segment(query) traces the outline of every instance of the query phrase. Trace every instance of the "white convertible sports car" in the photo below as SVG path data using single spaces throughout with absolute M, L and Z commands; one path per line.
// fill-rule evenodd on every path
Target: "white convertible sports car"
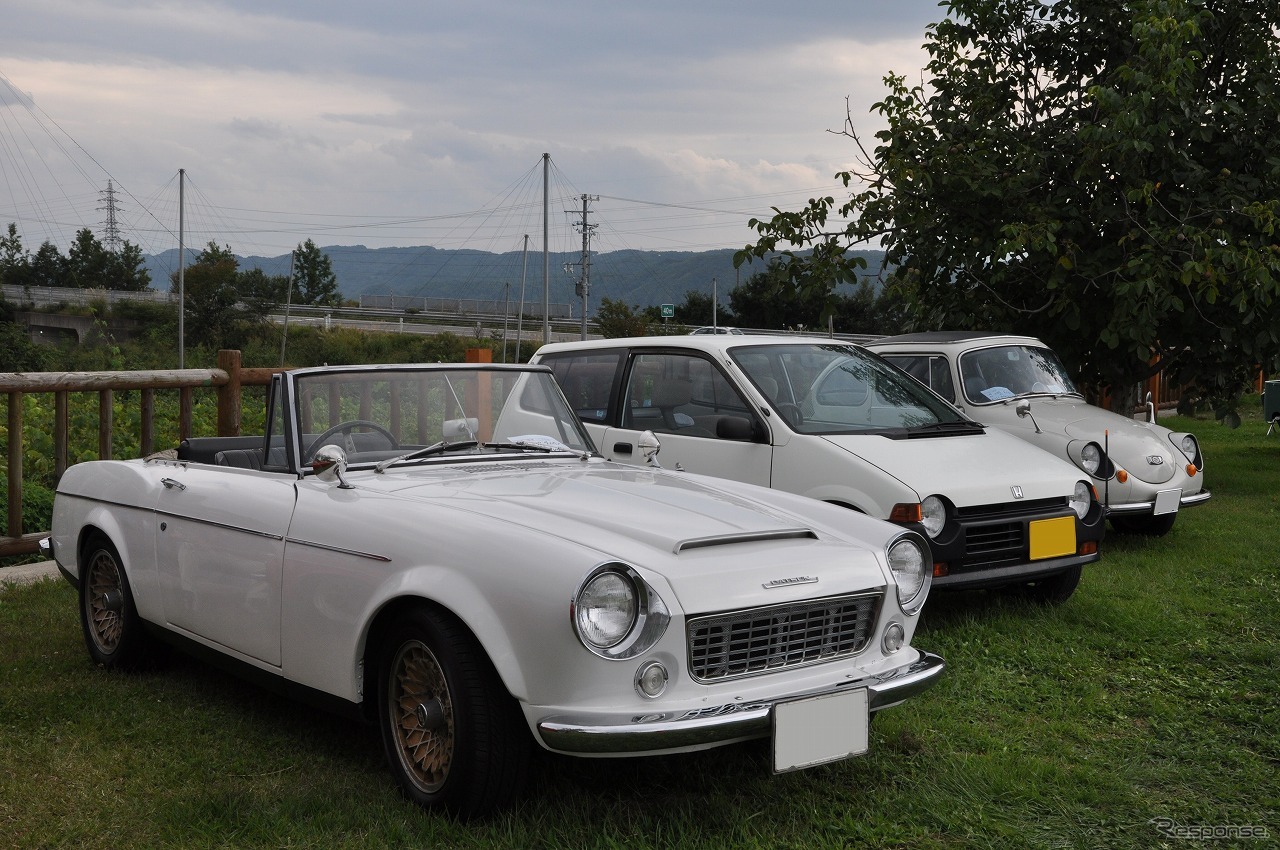
M 1104 503 L 1109 521 L 1119 531 L 1161 536 L 1171 530 L 1180 509 L 1208 502 L 1212 494 L 1205 487 L 1204 460 L 1194 434 L 1174 432 L 1156 423 L 1153 407 L 1144 422 L 1087 404 L 1056 354 L 1036 337 L 975 332 L 928 332 L 883 338 L 867 345 L 976 419 L 1010 433 L 1066 459 L 1089 474 Z
M 700 749 L 752 738 L 772 738 L 774 770 L 786 771 L 865 752 L 870 716 L 927 688 L 943 672 L 943 659 L 909 645 L 931 584 L 929 544 L 916 532 L 801 497 L 674 471 L 617 464 L 599 457 L 546 367 L 451 365 L 313 367 L 274 376 L 263 437 L 189 439 L 173 457 L 81 463 L 68 469 L 58 486 L 49 551 L 78 593 L 84 635 L 91 658 L 109 669 L 150 664 L 158 637 L 224 662 L 314 701 L 363 716 L 379 724 L 390 769 L 407 798 L 468 818 L 509 806 L 519 792 L 534 747 L 583 756 L 660 754 Z

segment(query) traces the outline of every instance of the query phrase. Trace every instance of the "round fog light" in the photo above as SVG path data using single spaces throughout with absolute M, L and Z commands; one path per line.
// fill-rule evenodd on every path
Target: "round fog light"
M 641 666 L 637 672 L 635 682 L 637 691 L 646 698 L 656 698 L 664 692 L 668 679 L 668 674 L 664 666 L 660 662 L 652 661 Z
M 901 649 L 905 641 L 905 633 L 903 627 L 898 622 L 894 621 L 889 624 L 886 628 L 882 638 L 882 648 L 885 654 L 891 654 Z

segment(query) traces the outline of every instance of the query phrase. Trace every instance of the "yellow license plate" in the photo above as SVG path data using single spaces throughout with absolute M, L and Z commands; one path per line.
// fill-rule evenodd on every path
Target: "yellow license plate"
M 1076 543 L 1075 534 L 1076 520 L 1074 516 L 1037 520 L 1029 522 L 1029 548 L 1031 561 L 1067 555 L 1076 554 Z

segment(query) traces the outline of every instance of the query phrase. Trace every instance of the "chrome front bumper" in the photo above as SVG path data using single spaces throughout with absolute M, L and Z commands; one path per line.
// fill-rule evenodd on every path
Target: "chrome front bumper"
M 1152 514 L 1155 508 L 1155 500 L 1108 505 L 1104 507 L 1108 515 Z M 1212 495 L 1210 491 L 1204 489 L 1194 494 L 1180 496 L 1178 507 L 1179 510 L 1187 507 L 1201 504 L 1209 500 Z
M 659 712 L 637 715 L 568 715 L 546 718 L 538 723 L 538 732 L 547 747 L 557 752 L 587 754 L 658 753 L 700 748 L 771 735 L 773 706 L 793 699 L 866 688 L 868 695 L 868 708 L 872 713 L 896 705 L 930 687 L 944 671 L 945 663 L 940 656 L 918 650 L 917 660 L 886 673 L 841 683 L 822 690 L 790 694 L 773 699 L 745 704 L 734 703 L 676 713 Z

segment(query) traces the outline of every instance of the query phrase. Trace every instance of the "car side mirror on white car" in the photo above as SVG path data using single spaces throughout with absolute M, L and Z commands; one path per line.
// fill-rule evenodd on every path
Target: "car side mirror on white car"
M 652 430 L 645 430 L 639 435 L 638 442 L 638 448 L 645 459 L 647 464 L 656 468 L 663 468 L 656 458 L 661 449 L 660 442 Z
M 1042 433 L 1031 411 L 1031 401 L 1024 399 L 1017 402 L 1015 407 L 1015 411 L 1018 417 L 1030 417 L 1035 428 L 1035 433 Z
M 353 489 L 353 485 L 346 482 L 344 476 L 347 465 L 346 455 L 342 448 L 334 444 L 327 444 L 316 451 L 312 459 L 312 468 L 316 471 L 318 479 L 327 483 L 338 481 L 338 489 Z

